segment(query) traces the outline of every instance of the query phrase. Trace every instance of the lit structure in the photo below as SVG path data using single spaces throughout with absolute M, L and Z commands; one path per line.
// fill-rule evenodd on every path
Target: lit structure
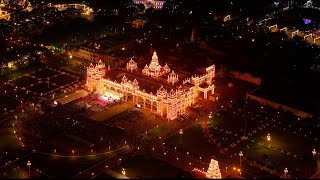
M 165 2 L 166 1 L 152 0 L 134 0 L 134 3 L 137 4 L 142 4 L 147 8 L 153 7 L 155 9 L 162 9 L 163 5 Z
M 194 28 L 192 28 L 192 30 L 190 38 L 190 42 L 192 43 L 196 42 L 196 29 Z
M 178 85 L 173 86 L 178 80 L 174 72 L 167 78 L 171 81 L 161 85 L 156 82 L 155 84 L 159 85 L 153 92 L 146 92 L 145 89 L 140 88 L 139 83 L 136 78 L 143 78 L 143 75 L 149 75 L 157 81 L 159 81 L 158 77 L 166 72 L 170 71 L 169 67 L 161 67 L 158 62 L 158 56 L 154 52 L 150 65 L 143 68 L 141 77 L 131 73 L 138 68 L 135 61 L 131 60 L 127 63 L 126 72 L 122 73 L 120 82 L 115 81 L 105 78 L 106 72 L 105 65 L 100 61 L 95 67 L 92 63 L 87 70 L 86 88 L 90 91 L 94 91 L 99 94 L 104 95 L 107 93 L 112 94 L 116 97 L 127 102 L 129 97 L 132 98 L 134 104 L 141 104 L 144 109 L 148 105 L 152 111 L 155 111 L 159 116 L 164 116 L 171 121 L 186 112 L 186 108 L 195 103 L 197 97 L 199 96 L 200 92 L 204 93 L 204 99 L 207 99 L 209 90 L 214 95 L 214 88 L 213 79 L 215 76 L 215 66 L 213 65 L 206 68 L 206 73 L 200 76 L 196 75 L 184 80 Z M 125 74 L 136 77 L 129 80 Z M 171 87 L 169 92 L 166 87 Z M 135 72 L 138 73 L 142 71 Z
M 1 7 L 0 10 L 0 19 L 4 19 L 8 21 L 10 20 L 10 14 L 6 11 L 2 11 Z
M 168 76 L 167 80 L 168 82 L 169 83 L 173 85 L 177 82 L 179 81 L 178 76 L 178 75 L 173 72 L 175 71 L 172 71 Z
M 149 67 L 147 64 L 142 71 L 142 74 L 153 77 L 153 78 L 157 78 L 165 74 L 170 72 L 170 69 L 167 64 L 163 67 L 161 67 L 158 61 L 158 57 L 155 51 L 153 54 L 151 64 L 150 62 Z
M 221 173 L 219 167 L 218 161 L 211 159 L 211 161 L 209 165 L 209 167 L 206 173 L 206 177 L 210 179 L 221 179 L 222 177 L 221 178 Z
M 33 10 L 32 6 L 30 2 L 28 2 L 28 4 L 26 8 L 22 10 L 24 11 L 31 12 Z
M 223 21 L 226 22 L 232 19 L 231 18 L 231 17 L 232 16 L 228 15 L 224 17 Z
M 74 8 L 80 10 L 84 11 L 83 12 L 82 14 L 89 15 L 93 12 L 93 9 L 84 4 L 63 4 L 51 5 L 51 2 L 50 4 L 49 2 L 48 7 L 54 7 L 58 9 L 58 11 L 62 11 L 67 9 L 68 8 Z
M 312 152 L 313 158 L 317 153 L 315 149 L 314 150 L 313 148 Z
M 1 0 L 0 3 L 0 7 L 5 7 L 6 5 L 6 4 L 4 0 Z
M 308 0 L 304 5 L 304 8 L 313 8 L 313 4 L 312 0 Z
M 137 70 L 138 66 L 137 68 L 137 63 L 131 59 L 128 63 L 127 62 L 126 68 L 128 71 L 133 72 L 135 70 Z
M 218 162 L 218 161 L 211 159 L 207 172 L 206 172 L 203 170 L 197 169 L 199 168 L 194 168 L 193 171 L 197 177 L 195 178 L 199 178 L 203 179 L 205 178 L 212 179 L 222 179 L 222 177 Z

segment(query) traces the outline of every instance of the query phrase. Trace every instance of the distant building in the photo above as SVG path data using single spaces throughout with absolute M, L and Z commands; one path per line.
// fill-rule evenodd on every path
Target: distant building
M 194 28 L 192 28 L 191 36 L 190 37 L 190 41 L 191 43 L 195 43 L 196 41 L 196 29 Z
M 10 20 L 10 15 L 7 11 L 3 11 L 0 7 L 0 19 L 4 19 L 8 21 Z
M 1 0 L 0 3 L 0 7 L 5 7 L 6 6 L 6 2 L 3 0 Z
M 143 20 L 135 20 L 131 22 L 131 26 L 138 29 L 139 28 L 143 27 L 145 23 Z
M 152 0 L 133 0 L 135 4 L 142 4 L 147 8 L 153 7 L 155 9 L 162 9 L 163 5 L 165 2 L 166 1 Z
M 91 42 L 81 46 L 77 47 L 73 47 L 69 49 L 68 50 L 69 55 L 73 57 L 80 58 L 88 61 L 95 62 L 99 62 L 100 60 L 109 66 L 107 67 L 109 68 L 113 68 L 125 63 L 125 61 L 110 55 L 107 53 L 115 48 L 108 48 L 96 42 Z

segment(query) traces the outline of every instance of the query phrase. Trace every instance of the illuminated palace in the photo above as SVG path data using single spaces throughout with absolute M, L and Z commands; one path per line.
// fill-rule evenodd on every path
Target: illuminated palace
M 108 96 L 114 98 L 121 99 L 127 102 L 129 97 L 136 104 L 141 104 L 143 108 L 149 107 L 153 111 L 160 115 L 172 120 L 185 113 L 186 112 L 186 108 L 194 104 L 199 95 L 203 93 L 203 98 L 207 100 L 209 91 L 213 96 L 214 92 L 213 78 L 215 77 L 215 66 L 211 65 L 205 69 L 206 72 L 202 75 L 196 75 L 179 81 L 179 76 L 166 65 L 164 67 L 160 66 L 156 52 L 154 52 L 149 66 L 146 65 L 142 70 L 138 68 L 137 63 L 131 59 L 127 64 L 126 68 L 116 68 L 106 72 L 106 67 L 101 61 L 96 65 L 91 64 L 87 69 L 86 87 L 89 91 L 98 93 L 103 96 Z
M 137 4 L 144 4 L 146 8 L 154 7 L 152 8 L 156 9 L 162 9 L 163 5 L 165 2 L 166 1 L 156 0 L 134 0 L 134 3 Z

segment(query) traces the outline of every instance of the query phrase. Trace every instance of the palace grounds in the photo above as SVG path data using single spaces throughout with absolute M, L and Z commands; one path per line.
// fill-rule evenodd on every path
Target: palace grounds
M 124 168 L 126 172 L 126 176 L 130 178 L 141 178 L 145 179 L 154 178 L 165 178 L 163 179 L 172 178 L 182 178 L 180 177 L 188 178 L 192 178 L 191 174 L 180 169 L 167 163 L 151 157 L 143 156 L 135 156 L 127 160 L 119 166 L 113 169 L 114 171 L 119 173 L 120 174 L 122 173 L 122 169 Z
M 21 101 L 37 101 L 43 99 L 50 98 L 54 97 L 51 95 L 58 95 L 65 92 L 66 89 L 74 87 L 79 81 L 78 77 L 70 73 L 55 69 L 47 66 L 43 67 L 42 66 L 37 69 L 29 73 L 23 74 L 25 75 L 18 76 L 4 83 L 1 89 L 2 93 L 20 100 Z
M 178 133 L 166 139 L 166 144 L 168 144 L 175 147 L 183 149 L 183 151 L 188 151 L 193 153 L 197 156 L 212 156 L 218 153 L 219 151 L 218 147 L 210 143 L 208 138 L 205 135 L 202 130 L 202 128 L 200 124 L 196 124 L 188 128 L 184 131 L 182 135 Z
M 215 143 L 217 143 L 225 153 L 230 154 L 233 158 L 239 157 L 239 151 L 243 152 L 243 158 L 260 165 L 283 174 L 284 168 L 288 168 L 290 176 L 301 178 L 307 178 L 311 176 L 320 169 L 318 165 L 319 159 L 318 155 L 312 156 L 312 150 L 320 146 L 317 133 L 319 130 L 319 123 L 311 119 L 300 119 L 287 112 L 279 110 L 275 110 L 266 106 L 262 106 L 254 101 L 248 101 L 243 104 L 235 104 L 224 108 L 213 116 L 208 122 L 210 132 Z M 241 139 L 245 134 L 249 138 L 246 140 Z M 266 140 L 269 133 L 270 135 L 270 141 Z
M 0 177 L 12 178 L 19 177 L 28 177 L 28 172 L 27 161 L 30 161 L 32 164 L 30 168 L 32 178 L 38 177 L 49 178 L 57 178 L 61 177 L 65 178 L 66 177 L 71 178 L 74 176 L 96 164 L 102 162 L 115 156 L 123 151 L 121 148 L 120 150 L 113 152 L 98 155 L 84 156 L 80 157 L 76 156 L 66 156 L 52 155 L 39 153 L 35 153 L 27 156 L 14 163 L 9 166 L 2 169 L 1 168 L 0 172 L 7 172 L 5 176 L 1 173 Z M 10 169 L 14 169 L 16 171 L 10 171 Z
M 5 113 L 6 112 L 11 110 L 15 110 L 18 106 L 21 103 L 18 100 L 12 97 L 2 94 L 0 94 L 0 115 Z

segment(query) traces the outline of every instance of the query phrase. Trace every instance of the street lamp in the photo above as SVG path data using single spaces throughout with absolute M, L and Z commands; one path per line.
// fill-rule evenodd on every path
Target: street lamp
M 286 167 L 284 170 L 285 179 L 287 179 L 287 177 L 288 169 Z
M 316 155 L 316 150 L 314 148 L 312 151 L 313 157 Z
M 181 129 L 179 130 L 180 138 L 180 144 L 182 144 L 182 138 L 183 130 Z
M 241 166 L 241 158 L 243 155 L 242 151 L 239 152 L 240 162 L 240 168 Z
M 267 136 L 267 140 L 270 141 L 271 139 L 271 137 L 269 133 Z
M 122 172 L 123 178 L 125 178 L 125 176 L 126 172 L 124 168 L 123 167 Z
M 27 164 L 29 171 L 29 178 L 30 176 L 30 170 L 31 162 L 29 161 L 28 160 Z
M 49 84 L 50 78 L 48 76 L 47 80 L 48 90 L 49 88 Z

